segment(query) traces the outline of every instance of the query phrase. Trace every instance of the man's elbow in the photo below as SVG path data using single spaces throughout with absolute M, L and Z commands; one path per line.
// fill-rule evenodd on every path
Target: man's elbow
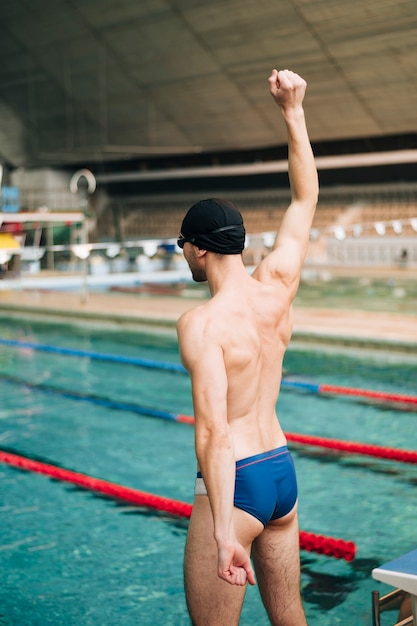
M 202 425 L 196 429 L 195 444 L 197 458 L 204 456 L 207 450 L 224 450 L 228 449 L 232 450 L 233 446 L 228 426 Z

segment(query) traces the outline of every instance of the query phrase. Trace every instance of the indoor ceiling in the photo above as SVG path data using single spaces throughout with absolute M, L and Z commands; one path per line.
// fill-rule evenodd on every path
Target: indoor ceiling
M 203 153 L 268 147 L 286 143 L 285 131 L 278 112 L 268 93 L 267 79 L 271 69 L 287 67 L 303 75 L 309 84 L 305 103 L 311 139 L 316 142 L 417 133 L 417 0 L 22 0 L 10 2 L 0 1 L 0 160 L 12 166 L 38 167 L 161 155 Z

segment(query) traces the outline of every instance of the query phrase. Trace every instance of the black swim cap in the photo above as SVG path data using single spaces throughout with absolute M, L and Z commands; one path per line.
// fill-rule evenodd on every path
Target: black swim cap
M 245 230 L 241 213 L 231 201 L 217 199 L 206 199 L 194 204 L 187 213 L 182 223 L 178 244 L 182 247 L 186 240 L 202 249 L 223 254 L 241 254 L 245 244 Z

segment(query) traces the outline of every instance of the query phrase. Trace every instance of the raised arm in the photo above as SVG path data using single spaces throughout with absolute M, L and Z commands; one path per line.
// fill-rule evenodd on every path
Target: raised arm
M 304 116 L 303 102 L 306 89 L 306 82 L 300 76 L 289 70 L 278 71 L 274 69 L 269 79 L 269 90 L 280 110 L 287 129 L 288 145 L 288 169 L 291 192 L 291 202 L 283 218 L 272 252 L 255 271 L 254 276 L 262 280 L 279 279 L 289 286 L 298 286 L 299 275 L 308 249 L 309 235 L 318 198 L 318 176 Z

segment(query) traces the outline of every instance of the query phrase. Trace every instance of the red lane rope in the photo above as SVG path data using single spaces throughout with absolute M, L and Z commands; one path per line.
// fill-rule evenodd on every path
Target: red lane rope
M 370 444 L 358 443 L 350 441 L 345 441 L 309 435 L 305 435 L 294 433 L 285 433 L 287 440 L 305 445 L 310 445 L 364 455 L 399 461 L 406 463 L 417 463 L 417 452 L 415 451 L 397 449 Z
M 187 503 L 159 496 L 96 478 L 77 472 L 0 450 L 0 462 L 22 469 L 46 475 L 55 479 L 74 484 L 88 490 L 96 492 L 137 505 L 170 513 L 177 516 L 190 518 L 192 510 L 192 505 Z M 352 542 L 307 532 L 300 530 L 300 548 L 304 550 L 351 561 L 355 558 L 356 550 L 356 545 Z
M 181 414 L 177 414 L 176 417 L 176 421 L 186 423 L 192 425 L 196 424 L 195 423 L 195 418 L 192 416 L 185 415 Z
M 377 391 L 346 387 L 327 384 L 319 384 L 319 392 L 326 393 L 340 394 L 344 395 L 362 397 L 366 397 L 380 400 L 417 405 L 417 397 L 408 395 Z
M 314 552 L 328 556 L 345 560 L 349 562 L 354 560 L 356 553 L 356 545 L 352 542 L 347 541 L 340 539 L 336 539 L 303 531 L 300 531 L 300 548 L 307 551 Z
M 413 464 L 417 463 L 417 451 L 386 447 L 372 444 L 368 444 L 359 442 L 345 441 L 329 438 L 285 432 L 285 435 L 288 441 L 304 445 L 308 445 L 358 454 L 362 455 L 388 459 L 405 463 L 409 463 Z M 176 416 L 176 421 L 186 423 L 191 425 L 195 423 L 194 417 L 180 414 Z
M 171 513 L 175 515 L 186 517 L 190 517 L 192 508 L 192 505 L 134 489 L 83 474 L 73 471 L 18 455 L 13 454 L 0 450 L 0 461 L 21 469 L 43 474 L 62 481 L 77 485 L 86 489 L 119 499 L 141 506 L 146 506 L 157 510 Z

